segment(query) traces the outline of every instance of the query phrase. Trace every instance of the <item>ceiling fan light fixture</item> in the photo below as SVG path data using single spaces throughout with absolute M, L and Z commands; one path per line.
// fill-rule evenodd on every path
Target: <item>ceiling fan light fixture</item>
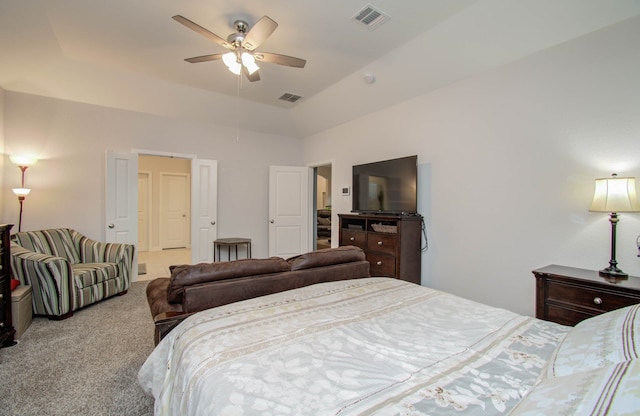
M 246 67 L 247 71 L 251 74 L 255 73 L 259 68 L 256 63 L 254 58 L 253 55 L 247 52 L 243 52 L 241 56 L 242 61 L 242 65 Z
M 278 26 L 277 22 L 265 15 L 261 18 L 250 28 L 245 21 L 239 20 L 234 23 L 237 32 L 229 35 L 226 40 L 192 21 L 180 15 L 176 15 L 172 18 L 179 23 L 230 51 L 224 54 L 218 53 L 185 59 L 188 63 L 195 63 L 213 61 L 220 59 L 231 72 L 237 75 L 244 73 L 247 79 L 251 82 L 259 81 L 261 78 L 258 72 L 260 68 L 255 62 L 258 61 L 276 64 L 296 68 L 305 68 L 306 60 L 290 56 L 267 52 L 256 53 L 255 49 L 259 47 L 274 31 Z
M 235 53 L 233 52 L 228 52 L 228 53 L 223 54 L 222 59 L 224 63 L 231 72 L 237 75 L 240 75 L 242 67 L 242 65 L 238 61 Z

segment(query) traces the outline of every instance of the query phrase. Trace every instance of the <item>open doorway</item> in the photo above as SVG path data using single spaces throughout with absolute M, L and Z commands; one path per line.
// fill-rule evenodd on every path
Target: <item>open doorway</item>
M 191 181 L 189 185 L 190 198 L 188 203 L 191 211 L 184 215 L 191 227 L 189 231 L 190 238 L 185 249 L 191 251 L 191 258 L 171 264 L 195 264 L 213 261 L 212 243 L 217 239 L 217 160 L 199 159 L 196 155 L 180 154 L 171 154 L 146 150 L 135 149 L 130 153 L 120 153 L 109 150 L 106 152 L 105 217 L 105 234 L 107 241 L 124 242 L 136 245 L 134 270 L 135 276 L 133 281 L 138 280 L 139 264 L 139 201 L 138 186 L 140 179 L 139 159 L 142 155 L 161 156 L 170 159 L 182 159 L 190 162 L 187 167 Z M 162 250 L 156 240 L 160 233 L 154 231 L 151 223 L 146 234 L 148 241 L 148 250 Z M 150 212 L 148 216 L 152 223 L 157 204 L 149 201 Z M 152 182 L 158 181 L 152 171 Z M 153 186 L 150 195 L 157 194 Z M 142 172 L 151 172 L 143 166 Z M 146 196 L 151 200 L 156 199 L 152 196 Z
M 191 263 L 191 160 L 183 158 L 140 154 L 138 160 L 138 236 L 139 258 L 139 279 L 145 280 L 157 277 L 169 277 L 169 265 Z
M 332 189 L 331 191 L 332 173 L 332 165 L 328 164 L 315 167 L 314 170 L 314 215 L 315 225 L 314 229 L 315 233 L 314 245 L 314 249 L 330 248 L 331 244 L 332 214 L 331 207 Z

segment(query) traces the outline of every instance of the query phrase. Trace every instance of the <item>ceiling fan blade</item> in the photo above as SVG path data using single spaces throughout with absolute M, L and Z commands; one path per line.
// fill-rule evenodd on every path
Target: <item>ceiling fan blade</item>
M 252 51 L 265 41 L 274 31 L 278 25 L 277 23 L 267 16 L 263 16 L 249 31 L 241 45 L 246 49 Z
M 305 68 L 306 60 L 299 58 L 278 54 L 266 52 L 255 52 L 254 56 L 256 60 L 271 63 L 287 66 L 299 68 Z
M 252 82 L 259 81 L 260 79 L 259 71 L 256 70 L 253 74 L 250 74 L 246 67 L 244 65 L 242 68 L 243 72 L 249 81 Z
M 183 25 L 201 35 L 224 47 L 230 49 L 229 43 L 224 39 L 188 19 L 180 15 L 176 15 L 172 17 L 172 18 Z
M 209 54 L 211 55 L 207 55 L 189 58 L 185 59 L 185 61 L 192 63 L 206 62 L 209 61 L 217 60 L 222 58 L 223 54 Z

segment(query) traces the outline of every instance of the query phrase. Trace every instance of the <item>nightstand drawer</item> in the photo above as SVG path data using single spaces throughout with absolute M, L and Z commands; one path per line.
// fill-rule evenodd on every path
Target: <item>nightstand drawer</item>
M 553 281 L 549 281 L 547 291 L 547 300 L 596 310 L 602 312 L 606 312 L 638 303 L 640 300 L 638 297 L 626 296 L 622 293 L 612 292 L 580 285 L 569 284 Z
M 558 323 L 562 325 L 574 326 L 575 324 L 598 314 L 597 312 L 589 313 L 582 309 L 575 309 L 570 307 L 570 305 L 560 305 L 548 303 L 546 307 L 546 320 Z

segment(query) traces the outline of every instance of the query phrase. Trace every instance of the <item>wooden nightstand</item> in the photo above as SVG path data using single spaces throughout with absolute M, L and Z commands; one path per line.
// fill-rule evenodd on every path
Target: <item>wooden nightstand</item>
M 572 326 L 581 321 L 590 317 L 627 306 L 640 303 L 640 277 L 629 276 L 628 279 L 618 279 L 614 281 L 603 277 L 596 271 L 556 265 L 551 265 L 532 271 L 536 278 L 536 317 L 542 319 Z

